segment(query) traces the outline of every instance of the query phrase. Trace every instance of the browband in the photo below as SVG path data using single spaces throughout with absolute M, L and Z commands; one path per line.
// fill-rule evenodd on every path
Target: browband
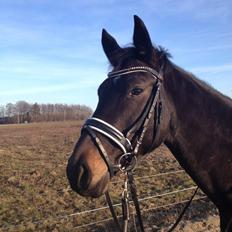
M 146 73 L 149 72 L 154 77 L 162 82 L 163 80 L 162 72 L 160 73 L 159 73 L 155 70 L 149 67 L 145 66 L 135 66 L 137 67 L 132 67 L 124 69 L 122 69 L 118 71 L 113 71 L 108 73 L 108 77 L 110 78 L 119 76 L 120 75 L 126 75 L 132 73 L 138 72 L 142 72 Z

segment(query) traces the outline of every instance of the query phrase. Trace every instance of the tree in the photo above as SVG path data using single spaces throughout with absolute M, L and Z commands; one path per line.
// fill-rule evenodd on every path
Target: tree
M 7 103 L 9 104 L 6 104 L 5 108 L 5 112 L 6 116 L 11 117 L 13 117 L 15 114 L 15 105 L 11 103 Z
M 53 121 L 74 120 L 82 120 L 88 117 L 92 114 L 92 109 L 84 105 L 80 105 L 54 104 L 37 104 L 39 103 L 30 104 L 25 101 L 19 101 L 15 104 L 9 103 L 5 106 L 0 106 L 0 118 L 2 118 L 1 123 L 19 123 L 30 122 L 49 121 Z
M 0 118 L 4 118 L 5 116 L 5 107 L 4 106 L 0 106 Z
M 30 110 L 30 104 L 25 101 L 18 101 L 15 106 L 17 115 L 18 115 L 18 123 L 23 123 L 25 121 L 30 121 L 27 118 L 28 115 L 29 117 L 28 113 Z
M 38 122 L 39 121 L 40 111 L 40 107 L 38 103 L 34 103 L 31 107 L 32 121 L 34 122 Z

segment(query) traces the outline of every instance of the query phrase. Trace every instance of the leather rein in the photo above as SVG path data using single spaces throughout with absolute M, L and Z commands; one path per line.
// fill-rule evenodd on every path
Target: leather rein
M 130 218 L 129 205 L 129 190 L 136 210 L 140 231 L 144 232 L 144 229 L 136 187 L 133 175 L 133 171 L 137 163 L 137 159 L 136 156 L 143 141 L 144 136 L 147 130 L 149 121 L 155 110 L 156 112 L 156 119 L 154 127 L 154 131 L 153 144 L 159 128 L 162 109 L 162 103 L 160 99 L 160 89 L 163 79 L 163 65 L 159 72 L 147 66 L 136 66 L 117 71 L 109 72 L 106 81 L 110 79 L 134 73 L 149 73 L 155 80 L 152 90 L 145 107 L 142 113 L 130 129 L 125 133 L 123 133 L 115 127 L 99 118 L 94 117 L 87 119 L 81 131 L 85 131 L 89 134 L 92 140 L 98 149 L 100 154 L 107 166 L 111 177 L 117 172 L 120 171 L 124 173 L 125 177 L 121 199 L 122 205 L 122 212 L 123 224 L 121 227 L 114 209 L 113 204 L 108 191 L 105 194 L 106 199 L 113 218 L 118 230 L 121 231 L 126 232 L 128 228 L 128 223 Z M 113 163 L 109 157 L 101 141 L 96 133 L 100 134 L 107 138 L 121 150 L 122 154 L 118 160 L 118 163 Z M 175 228 L 181 218 L 178 218 L 179 221 L 174 224 Z M 189 206 L 192 200 L 190 199 Z M 138 128 L 138 123 L 140 124 Z M 187 207 L 186 208 L 183 213 L 183 215 Z M 195 196 L 196 192 L 193 197 Z

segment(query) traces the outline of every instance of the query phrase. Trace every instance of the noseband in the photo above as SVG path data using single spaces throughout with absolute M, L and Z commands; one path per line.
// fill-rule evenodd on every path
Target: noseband
M 155 108 L 159 111 L 158 116 L 156 119 L 156 126 L 159 124 L 160 110 L 158 110 L 157 103 L 160 97 L 160 86 L 163 80 L 162 69 L 159 73 L 155 70 L 149 67 L 143 66 L 137 66 L 108 73 L 108 77 L 109 79 L 133 73 L 146 73 L 150 74 L 155 79 L 155 83 L 153 85 L 152 91 L 145 107 L 139 119 L 141 125 L 138 127 L 137 123 L 125 134 L 120 131 L 115 127 L 103 120 L 95 117 L 89 118 L 85 123 L 81 131 L 86 131 L 91 137 L 95 144 L 98 148 L 102 157 L 106 164 L 108 168 L 110 175 L 112 176 L 119 170 L 125 172 L 134 169 L 137 162 L 136 156 L 138 152 L 139 148 L 142 143 L 144 136 L 148 126 L 149 121 Z M 107 138 L 111 141 L 122 151 L 122 155 L 119 159 L 117 164 L 112 163 L 101 141 L 98 137 L 95 132 L 100 134 Z M 132 146 L 133 143 L 136 138 L 135 146 Z M 133 135 L 134 133 L 132 140 L 128 139 Z

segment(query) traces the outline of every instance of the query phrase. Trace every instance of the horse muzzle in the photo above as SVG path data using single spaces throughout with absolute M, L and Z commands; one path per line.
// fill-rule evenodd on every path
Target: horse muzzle
M 106 166 L 102 161 L 98 159 L 94 159 L 93 151 L 92 152 L 79 155 L 75 153 L 70 156 L 66 170 L 67 177 L 71 187 L 74 191 L 83 196 L 98 197 L 105 193 L 108 187 L 108 183 L 110 179 L 110 175 Z M 96 156 L 99 157 L 99 155 Z M 76 158 L 79 157 L 79 159 Z

